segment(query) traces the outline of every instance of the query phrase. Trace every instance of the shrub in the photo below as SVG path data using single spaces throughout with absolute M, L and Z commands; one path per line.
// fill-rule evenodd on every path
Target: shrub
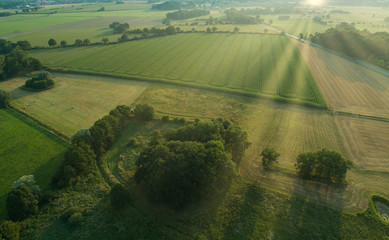
M 9 218 L 14 221 L 19 221 L 37 213 L 38 211 L 38 195 L 29 188 L 24 185 L 20 185 L 20 186 L 16 188 L 11 190 L 8 194 L 6 201 L 6 207 L 8 214 Z
M 0 89 L 0 108 L 8 107 L 10 103 L 11 97 L 11 96 L 10 92 L 2 89 Z
M 55 83 L 51 78 L 51 77 L 50 73 L 46 71 L 42 71 L 35 77 L 26 81 L 25 84 L 25 86 L 30 88 L 37 89 L 46 89 L 54 86 L 55 84 Z
M 134 113 L 136 118 L 146 121 L 150 121 L 154 119 L 154 108 L 148 105 L 144 104 L 137 104 Z
M 167 115 L 164 116 L 163 115 L 161 120 L 164 121 L 169 121 L 169 116 Z
M 19 239 L 20 225 L 17 223 L 10 221 L 3 221 L 0 225 L 0 239 L 9 240 L 17 240 Z

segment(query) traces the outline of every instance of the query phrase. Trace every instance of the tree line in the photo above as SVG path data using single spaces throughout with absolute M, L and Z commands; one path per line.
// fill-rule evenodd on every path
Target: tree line
M 210 14 L 210 11 L 208 10 L 178 10 L 178 11 L 167 13 L 166 16 L 167 18 L 175 20 L 185 19 L 197 17 L 208 15 Z
M 366 61 L 383 68 L 389 69 L 389 33 L 385 32 L 381 32 L 371 33 L 366 30 L 361 31 L 356 29 L 354 24 L 344 23 L 339 24 L 334 28 L 329 29 L 323 33 L 317 33 L 314 35 L 310 36 L 310 40 L 332 50 L 333 50 L 354 58 Z
M 32 71 L 41 70 L 42 66 L 41 62 L 37 59 L 28 56 L 27 50 L 31 49 L 31 44 L 27 41 L 18 41 L 17 43 L 13 43 L 4 39 L 0 39 L 0 81 L 5 80 L 18 74 Z

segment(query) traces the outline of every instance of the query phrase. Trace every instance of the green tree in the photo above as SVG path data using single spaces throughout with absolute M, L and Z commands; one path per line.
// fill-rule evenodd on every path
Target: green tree
M 30 43 L 29 42 L 25 40 L 26 41 L 17 41 L 16 45 L 18 46 L 23 50 L 31 50 L 31 48 L 32 48 Z
M 49 39 L 48 44 L 49 46 L 53 47 L 57 45 L 57 44 L 56 40 L 52 39 Z
M 209 27 L 207 27 L 206 32 L 209 33 L 211 32 L 211 28 Z
M 83 43 L 84 45 L 88 45 L 92 42 L 87 38 L 83 40 Z
M 11 97 L 11 96 L 10 92 L 6 90 L 0 89 L 0 108 L 8 107 L 10 103 Z
M 76 39 L 74 45 L 78 46 L 82 45 L 83 41 L 80 39 Z
M 6 207 L 9 218 L 14 221 L 19 221 L 24 219 L 32 215 L 37 214 L 38 210 L 38 195 L 25 185 L 21 185 L 18 187 L 13 189 L 8 193 L 6 201 Z
M 176 28 L 172 27 L 174 26 L 169 25 L 165 30 L 168 35 L 172 35 L 176 34 Z
M 261 157 L 262 155 L 262 165 L 264 168 L 268 168 L 275 162 L 277 162 L 277 160 L 280 155 L 280 153 L 276 152 L 273 148 L 269 148 L 267 147 L 263 149 L 260 155 Z
M 212 27 L 212 31 L 215 32 L 217 31 L 217 27 L 213 26 L 215 27 Z
M 304 179 L 308 179 L 312 177 L 315 169 L 316 167 L 316 154 L 311 152 L 307 152 L 309 153 L 303 153 L 298 155 L 297 160 L 297 164 L 295 165 L 299 176 Z
M 171 25 L 170 24 L 170 20 L 168 18 L 164 18 L 166 19 L 163 19 L 162 24 L 166 25 L 167 26 Z
M 63 41 L 60 42 L 61 47 L 66 47 L 67 46 L 67 42 L 63 40 Z
M 238 33 L 240 29 L 237 27 L 236 26 L 233 30 L 234 33 Z
M 109 39 L 107 38 L 103 38 L 102 41 L 104 44 L 108 43 L 109 41 Z
M 19 240 L 20 225 L 18 223 L 10 221 L 2 221 L 0 225 L 0 239 L 5 240 Z
M 154 108 L 146 104 L 137 104 L 134 113 L 136 118 L 146 121 L 150 121 L 154 119 Z
M 118 40 L 120 42 L 124 42 L 129 41 L 129 38 L 127 34 L 123 34 Z
M 324 148 L 316 153 L 317 158 L 316 175 L 321 178 L 328 182 L 334 181 L 339 182 L 345 180 L 347 171 L 350 169 L 351 162 L 340 153 L 334 150 Z

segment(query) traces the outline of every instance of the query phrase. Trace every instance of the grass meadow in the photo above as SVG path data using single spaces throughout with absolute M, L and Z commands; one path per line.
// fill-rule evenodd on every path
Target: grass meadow
M 96 121 L 118 105 L 131 105 L 136 99 L 149 85 L 148 83 L 130 81 L 92 76 L 54 74 L 54 79 L 57 83 L 56 87 L 47 91 L 43 91 L 37 92 L 25 90 L 21 88 L 26 80 L 26 78 L 20 78 L 9 80 L 4 82 L 0 82 L 0 88 L 9 90 L 13 96 L 12 106 L 35 118 L 66 136 L 69 137 L 82 128 L 89 128 Z
M 42 188 L 47 187 L 63 156 L 64 152 L 68 145 L 63 141 L 24 116 L 10 109 L 0 109 L 0 127 L 1 131 L 0 140 L 1 144 L 0 151 L 0 219 L 4 219 L 5 215 L 5 205 L 6 195 L 11 188 L 12 183 L 17 180 L 22 176 L 27 175 L 34 175 L 38 185 Z
M 215 88 L 233 90 L 261 95 L 280 97 L 300 102 L 304 102 L 323 107 L 325 103 L 309 70 L 300 53 L 293 42 L 286 37 L 245 34 L 220 34 L 192 33 L 153 39 L 149 39 L 113 45 L 104 45 L 32 51 L 32 56 L 39 58 L 45 66 L 57 69 L 79 71 L 132 78 L 182 83 Z

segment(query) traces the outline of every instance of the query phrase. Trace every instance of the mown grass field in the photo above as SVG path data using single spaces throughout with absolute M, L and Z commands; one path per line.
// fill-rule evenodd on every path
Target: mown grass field
M 104 46 L 103 45 L 95 46 L 33 51 L 32 56 L 39 58 L 45 66 L 66 70 L 84 71 L 99 74 L 110 74 L 145 79 L 159 80 L 172 82 L 189 83 L 200 86 L 213 87 L 220 89 L 229 89 L 256 94 L 287 98 L 299 102 L 309 103 L 323 107 L 325 103 L 307 66 L 293 42 L 286 37 L 245 34 L 203 34 L 182 34 L 174 36 L 136 41 L 120 44 Z
M 58 83 L 55 88 L 45 91 L 37 92 L 20 89 L 27 78 L 22 78 L 12 79 L 4 82 L 0 82 L 0 88 L 10 90 L 15 100 L 11 101 L 12 106 L 32 116 L 41 122 L 55 129 L 65 135 L 69 137 L 82 128 L 89 128 L 96 121 L 118 105 L 124 104 L 129 105 L 133 103 L 136 99 L 149 85 L 148 83 L 130 81 L 92 76 L 81 76 L 54 74 L 54 80 Z
M 386 139 L 386 127 L 381 128 L 377 125 L 370 134 L 363 129 L 366 125 L 354 125 L 354 120 L 349 123 L 354 131 L 351 138 L 342 134 L 350 131 L 350 127 L 339 125 L 339 120 L 334 116 L 323 111 L 287 104 L 281 104 L 269 100 L 257 99 L 207 91 L 168 86 L 152 86 L 145 91 L 136 102 L 147 103 L 155 107 L 158 116 L 168 115 L 172 118 L 176 117 L 180 118 L 193 119 L 197 117 L 203 120 L 222 117 L 236 121 L 247 131 L 252 144 L 247 151 L 240 167 L 240 171 L 243 177 L 264 187 L 291 194 L 295 194 L 335 208 L 354 212 L 365 208 L 369 194 L 378 193 L 389 197 L 389 191 L 387 187 L 389 180 L 387 173 L 381 172 L 358 170 L 362 167 L 373 170 L 382 170 L 387 158 L 383 157 L 386 153 L 384 148 Z M 294 169 L 294 165 L 298 154 L 309 151 L 315 151 L 324 147 L 340 151 L 354 162 L 355 166 L 347 175 L 347 183 L 341 186 L 335 186 L 309 181 L 304 181 L 298 178 Z M 264 171 L 261 166 L 261 150 L 267 146 L 272 147 L 282 154 L 273 171 Z M 363 157 L 358 160 L 351 155 L 349 150 L 352 138 L 356 138 L 365 144 L 356 146 L 358 151 L 373 158 L 368 160 Z M 375 121 L 367 125 L 371 129 Z M 380 168 L 368 168 L 376 164 Z M 352 153 L 356 148 L 351 148 Z
M 37 184 L 44 189 L 50 182 L 52 176 L 55 172 L 62 158 L 68 143 L 66 143 L 22 115 L 12 110 L 6 109 L 0 109 L 0 143 L 1 141 L 0 153 L 0 219 L 4 219 L 5 215 L 5 205 L 6 195 L 11 188 L 12 183 L 20 178 L 21 176 L 34 174 Z

